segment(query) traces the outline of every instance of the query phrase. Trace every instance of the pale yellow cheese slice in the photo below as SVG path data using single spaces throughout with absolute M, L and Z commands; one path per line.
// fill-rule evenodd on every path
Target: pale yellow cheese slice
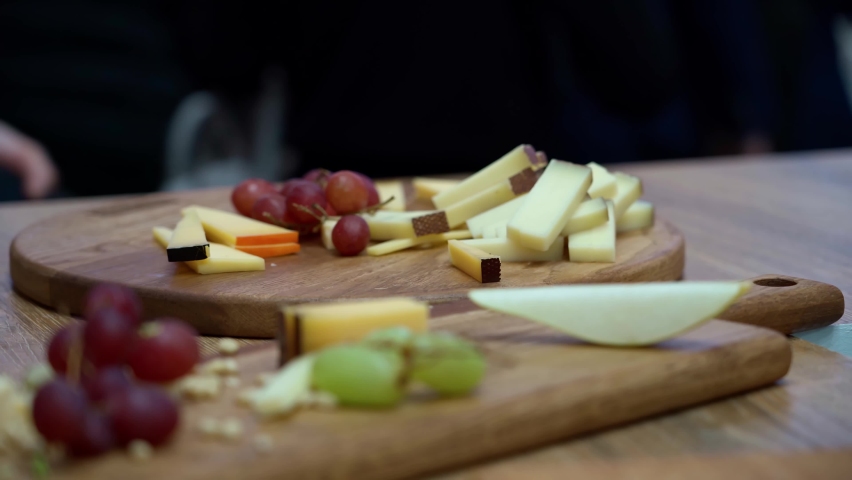
M 619 172 L 615 172 L 614 175 L 615 176 L 618 190 L 616 196 L 612 199 L 614 206 L 614 211 L 616 220 L 621 217 L 632 204 L 642 195 L 643 191 L 641 180 L 634 176 Z
M 339 343 L 359 341 L 366 335 L 376 329 L 394 326 L 405 326 L 416 332 L 428 332 L 429 307 L 427 303 L 408 298 L 386 298 L 388 299 L 350 301 L 329 303 L 293 305 L 284 307 L 279 340 L 283 360 Z
M 654 206 L 649 202 L 642 200 L 638 200 L 633 203 L 617 221 L 616 226 L 617 234 L 650 227 L 654 224 L 655 215 Z
M 560 236 L 554 241 L 549 249 L 545 251 L 534 250 L 520 245 L 507 238 L 499 238 L 462 240 L 463 243 L 494 255 L 500 256 L 502 262 L 519 262 L 550 261 L 561 260 L 564 253 L 564 237 Z
M 321 229 L 321 236 L 322 242 L 324 247 L 329 250 L 333 251 L 337 250 L 332 241 L 332 232 L 337 223 L 339 217 L 334 219 L 328 219 L 323 222 Z
M 562 235 L 566 237 L 578 232 L 590 229 L 605 223 L 608 219 L 608 214 L 606 202 L 603 198 L 598 198 L 583 201 L 577 209 L 562 231 Z
M 482 238 L 505 238 L 508 221 L 502 221 L 494 224 L 489 225 L 483 228 L 482 233 Z
M 412 181 L 416 196 L 419 199 L 429 200 L 437 194 L 450 189 L 458 185 L 462 181 L 453 179 L 440 179 L 420 177 L 415 177 Z
M 593 180 L 591 185 L 588 190 L 589 196 L 593 199 L 597 198 L 612 199 L 616 196 L 617 192 L 616 178 L 604 167 L 594 162 L 591 162 L 586 165 L 592 170 L 593 176 Z
M 485 226 L 491 225 L 500 222 L 507 222 L 515 214 L 522 204 L 527 194 L 517 197 L 499 206 L 475 216 L 467 221 L 466 224 L 471 233 L 474 238 L 482 238 L 482 231 Z
M 381 202 L 383 202 L 392 197 L 394 197 L 392 201 L 382 207 L 383 210 L 394 211 L 404 211 L 406 208 L 406 200 L 404 187 L 401 181 L 390 180 L 388 181 L 378 181 L 374 182 L 377 191 Z
M 371 256 L 380 256 L 400 251 L 422 245 L 437 243 L 442 243 L 454 239 L 471 239 L 470 231 L 464 230 L 455 230 L 438 234 L 428 235 L 412 238 L 406 238 L 391 240 L 370 246 L 366 249 L 366 253 Z
M 199 260 L 209 257 L 209 243 L 207 239 L 202 225 L 197 215 L 194 211 L 190 211 L 179 221 L 174 230 L 166 247 L 169 257 L 169 261 Z
M 203 260 L 183 262 L 190 268 L 200 274 L 208 274 L 265 270 L 265 259 L 216 243 L 210 243 L 210 256 Z M 153 236 L 158 243 L 166 248 L 172 235 L 172 230 L 164 227 L 153 227 Z
M 439 209 L 443 209 L 468 197 L 475 195 L 488 188 L 500 182 L 505 180 L 527 168 L 539 168 L 538 162 L 533 164 L 524 150 L 524 146 L 520 145 L 497 160 L 462 181 L 457 185 L 434 196 L 431 201 Z
M 507 228 L 507 237 L 520 245 L 536 250 L 545 251 L 550 249 L 554 241 L 558 237 L 585 197 L 592 180 L 592 172 L 588 167 L 558 160 L 551 160 L 541 176 L 521 206 L 509 221 Z
M 616 224 L 612 201 L 606 201 L 609 218 L 606 223 L 594 228 L 573 234 L 568 239 L 568 253 L 569 261 L 581 263 L 597 262 L 608 263 L 614 262 L 616 258 Z
M 451 264 L 463 272 L 474 278 L 481 283 L 499 282 L 501 273 L 501 261 L 499 256 L 490 254 L 473 246 L 467 245 L 460 241 L 451 239 L 448 243 L 448 248 Z
M 230 246 L 243 245 L 256 245 L 286 243 L 298 243 L 298 233 L 294 231 L 255 220 L 238 214 L 206 207 L 192 205 L 182 210 L 184 214 L 191 211 L 196 212 L 204 228 L 208 240 Z

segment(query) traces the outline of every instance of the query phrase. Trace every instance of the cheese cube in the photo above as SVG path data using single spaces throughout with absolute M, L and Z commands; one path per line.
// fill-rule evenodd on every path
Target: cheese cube
M 373 330 L 393 326 L 405 326 L 416 332 L 424 332 L 428 330 L 429 307 L 427 303 L 408 298 L 388 298 L 386 299 L 350 301 L 318 304 L 303 304 L 284 307 L 282 313 L 277 336 L 281 363 L 307 352 L 311 352 L 338 343 L 358 341 Z
M 592 229 L 573 234 L 568 239 L 568 254 L 570 262 L 603 262 L 610 263 L 616 260 L 616 224 L 613 201 L 606 201 L 609 218 L 606 223 Z
M 206 238 L 203 228 L 199 219 L 195 212 L 188 212 L 178 223 L 174 231 L 171 236 L 167 246 L 167 257 L 169 262 L 176 262 L 198 260 L 202 260 L 208 258 L 209 254 L 209 243 Z
M 490 254 L 477 248 L 463 243 L 457 240 L 449 240 L 448 247 L 451 264 L 457 268 L 482 283 L 500 282 L 501 264 L 500 257 L 495 255 Z
M 507 222 L 517 212 L 527 195 L 520 195 L 514 199 L 497 207 L 493 208 L 470 219 L 465 223 L 474 238 L 482 238 L 482 231 L 485 226 L 491 225 L 500 222 Z
M 613 198 L 614 210 L 616 220 L 622 216 L 626 210 L 643 194 L 642 182 L 636 177 L 619 172 L 615 172 L 614 175 L 615 176 L 618 190 L 616 196 Z
M 537 169 L 541 167 L 541 161 L 535 154 L 531 157 L 525 152 L 524 145 L 520 145 L 497 160 L 465 179 L 456 186 L 432 197 L 433 204 L 439 209 L 443 209 L 468 197 L 476 194 L 528 168 Z
M 562 231 L 562 235 L 566 237 L 578 232 L 590 229 L 605 223 L 608 219 L 608 212 L 606 203 L 603 198 L 598 198 L 583 201 Z
M 298 232 L 262 222 L 233 213 L 200 206 L 191 206 L 183 209 L 184 214 L 190 211 L 196 211 L 203 226 L 208 239 L 213 242 L 219 243 L 229 246 L 258 245 L 267 244 L 298 243 Z
M 522 205 L 510 220 L 507 227 L 507 237 L 522 246 L 541 251 L 548 251 L 577 209 L 586 194 L 592 180 L 592 173 L 588 167 L 557 160 L 551 160 L 538 181 L 527 196 Z
M 593 199 L 597 198 L 612 199 L 616 196 L 617 192 L 616 178 L 604 167 L 594 162 L 591 162 L 586 165 L 592 170 L 593 178 L 592 183 L 588 190 L 589 196 Z
M 463 240 L 462 243 L 476 248 L 491 254 L 500 256 L 502 262 L 521 262 L 550 261 L 561 260 L 564 253 L 564 237 L 560 236 L 554 241 L 549 249 L 543 252 L 538 250 L 532 249 L 522 246 L 507 238 L 500 238 Z
M 471 238 L 470 232 L 466 230 L 457 230 L 448 232 L 412 238 L 397 239 L 388 241 L 370 246 L 366 249 L 366 253 L 371 256 L 380 256 L 411 248 L 416 246 L 437 243 L 442 243 L 454 239 L 467 239 Z
M 645 228 L 653 226 L 655 214 L 653 205 L 649 202 L 641 200 L 636 200 L 616 222 L 616 229 L 617 233 L 622 233 Z
M 370 238 L 373 240 L 387 240 L 403 238 L 411 238 L 416 236 L 411 220 L 415 217 L 427 215 L 436 211 L 423 211 L 389 212 L 380 210 L 373 214 L 361 214 L 367 223 L 370 230 Z
M 215 243 L 211 243 L 209 247 L 210 255 L 207 259 L 201 260 L 184 262 L 188 267 L 200 274 L 208 274 L 265 270 L 265 262 L 263 258 L 236 250 L 227 246 Z M 156 241 L 165 248 L 168 244 L 173 232 L 169 229 L 164 227 L 154 227 L 153 234 Z

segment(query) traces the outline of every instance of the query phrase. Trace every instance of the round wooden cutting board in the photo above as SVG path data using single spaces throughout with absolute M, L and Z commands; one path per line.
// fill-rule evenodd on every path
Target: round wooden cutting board
M 58 216 L 30 226 L 17 236 L 10 249 L 10 268 L 15 290 L 47 306 L 80 314 L 85 290 L 100 282 L 112 282 L 130 286 L 139 293 L 147 317 L 174 316 L 190 322 L 203 334 L 254 337 L 273 337 L 280 304 L 391 296 L 411 296 L 434 303 L 464 298 L 469 289 L 532 286 L 573 283 L 659 281 L 680 279 L 684 265 L 684 239 L 670 223 L 658 218 L 654 228 L 618 236 L 616 264 L 583 264 L 566 262 L 504 263 L 500 283 L 481 284 L 450 265 L 446 246 L 400 252 L 380 257 L 361 256 L 344 258 L 324 249 L 317 239 L 303 239 L 300 254 L 266 259 L 266 271 L 200 275 L 181 264 L 169 263 L 162 248 L 152 238 L 151 228 L 160 225 L 172 228 L 180 218 L 182 206 L 196 204 L 230 210 L 229 188 L 198 191 L 154 194 L 118 200 L 97 208 Z

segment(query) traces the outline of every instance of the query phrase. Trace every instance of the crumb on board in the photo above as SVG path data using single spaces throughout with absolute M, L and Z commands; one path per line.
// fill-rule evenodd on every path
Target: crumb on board
M 231 377 L 226 377 L 224 381 L 225 386 L 229 388 L 236 388 L 240 386 L 241 385 L 241 381 L 239 377 L 233 376 Z
M 273 441 L 270 435 L 266 434 L 258 434 L 253 437 L 252 443 L 255 449 L 260 453 L 267 453 L 271 451 L 273 446 Z
M 224 355 L 232 355 L 236 354 L 240 350 L 240 346 L 237 340 L 232 338 L 221 338 L 218 343 L 217 348 L 220 353 Z
M 184 377 L 175 384 L 174 389 L 178 394 L 184 398 L 192 400 L 197 400 L 212 399 L 218 397 L 221 391 L 222 379 L 214 374 L 206 373 L 200 374 L 191 374 Z
M 203 416 L 205 417 L 200 418 L 197 424 L 197 430 L 205 436 L 210 437 L 214 437 L 219 435 L 221 430 L 221 426 L 219 421 L 215 418 L 207 416 Z
M 260 386 L 266 386 L 273 377 L 275 373 L 271 372 L 260 372 L 255 377 L 255 383 Z
M 153 454 L 153 449 L 151 445 L 147 442 L 143 440 L 132 440 L 128 446 L 128 452 L 131 458 L 138 461 L 148 460 Z
M 242 435 L 244 431 L 242 423 L 239 419 L 231 417 L 224 419 L 221 423 L 220 431 L 221 435 L 224 439 L 233 441 L 239 439 Z
M 253 401 L 254 397 L 258 391 L 258 389 L 246 389 L 239 392 L 237 396 L 237 403 L 242 406 L 246 407 L 250 407 Z
M 239 373 L 239 365 L 236 359 L 232 358 L 215 358 L 204 363 L 200 367 L 200 371 L 203 373 L 209 373 L 226 376 L 227 375 L 234 375 Z

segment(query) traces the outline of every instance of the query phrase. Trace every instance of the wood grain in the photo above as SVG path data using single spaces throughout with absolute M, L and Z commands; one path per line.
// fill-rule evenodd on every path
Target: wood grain
M 431 328 L 452 331 L 480 344 L 488 357 L 489 369 L 475 396 L 441 401 L 425 390 L 412 392 L 407 403 L 392 411 L 337 410 L 330 412 L 301 412 L 284 421 L 258 423 L 252 415 L 233 405 L 233 397 L 186 407 L 184 424 L 176 442 L 161 452 L 157 461 L 139 466 L 118 453 L 102 461 L 73 466 L 66 472 L 70 478 L 156 478 L 180 471 L 182 478 L 345 478 L 374 479 L 405 478 L 499 456 L 770 384 L 788 373 L 792 353 L 784 336 L 769 330 L 717 320 L 652 348 L 609 348 L 586 345 L 541 325 L 482 309 L 430 319 Z M 200 415 L 242 418 L 250 434 L 261 432 L 272 436 L 275 454 L 262 456 L 253 450 L 249 436 L 235 446 L 206 443 L 193 428 Z M 277 351 L 269 348 L 239 356 L 243 382 L 248 384 L 258 372 L 269 371 L 276 363 Z M 216 462 L 195 463 L 198 458 L 216 458 Z
M 200 276 L 181 264 L 168 263 L 162 250 L 151 238 L 151 227 L 175 224 L 179 219 L 182 206 L 196 204 L 229 208 L 228 188 L 198 192 L 157 194 L 138 199 L 120 200 L 83 211 L 47 219 L 25 229 L 13 240 L 10 251 L 10 270 L 15 290 L 42 304 L 80 314 L 85 291 L 100 282 L 122 283 L 137 290 L 146 313 L 152 316 L 174 316 L 190 322 L 203 334 L 271 338 L 275 333 L 275 320 L 280 304 L 391 296 L 411 296 L 434 303 L 462 299 L 469 289 L 618 281 L 675 280 L 683 274 L 684 242 L 672 224 L 660 219 L 653 228 L 624 234 L 618 238 L 616 263 L 528 262 L 503 264 L 501 282 L 482 285 L 450 265 L 446 246 L 406 251 L 379 257 L 340 257 L 322 247 L 316 238 L 304 241 L 300 254 L 266 259 L 266 271 Z
M 636 466 L 649 465 L 643 472 L 654 478 L 794 478 L 845 478 L 852 441 L 852 418 L 847 402 L 852 395 L 852 360 L 805 341 L 792 338 L 793 363 L 789 374 L 775 386 L 589 435 L 440 475 L 442 480 L 460 480 L 486 478 L 566 478 L 565 472 L 594 475 L 601 462 L 612 466 L 627 479 Z M 623 170 L 642 177 L 647 199 L 655 203 L 659 214 L 677 225 L 689 244 L 684 278 L 695 280 L 741 279 L 771 271 L 836 284 L 847 297 L 852 293 L 852 251 L 847 240 L 852 237 L 852 222 L 845 221 L 852 198 L 852 151 L 832 151 L 751 158 L 723 158 L 624 165 Z M 12 291 L 6 254 L 0 256 L 0 372 L 20 377 L 27 367 L 42 359 L 44 343 L 57 326 L 74 319 L 34 304 Z M 0 250 L 6 250 L 15 235 L 29 225 L 58 214 L 91 208 L 115 199 L 92 199 L 0 204 Z M 852 308 L 847 304 L 841 323 L 852 324 Z M 208 354 L 216 339 L 204 338 L 201 343 Z M 209 456 L 197 458 L 197 465 L 217 460 Z M 266 342 L 240 340 L 244 344 L 262 344 Z M 447 313 L 446 304 L 434 307 Z M 184 471 L 191 475 L 196 464 Z

